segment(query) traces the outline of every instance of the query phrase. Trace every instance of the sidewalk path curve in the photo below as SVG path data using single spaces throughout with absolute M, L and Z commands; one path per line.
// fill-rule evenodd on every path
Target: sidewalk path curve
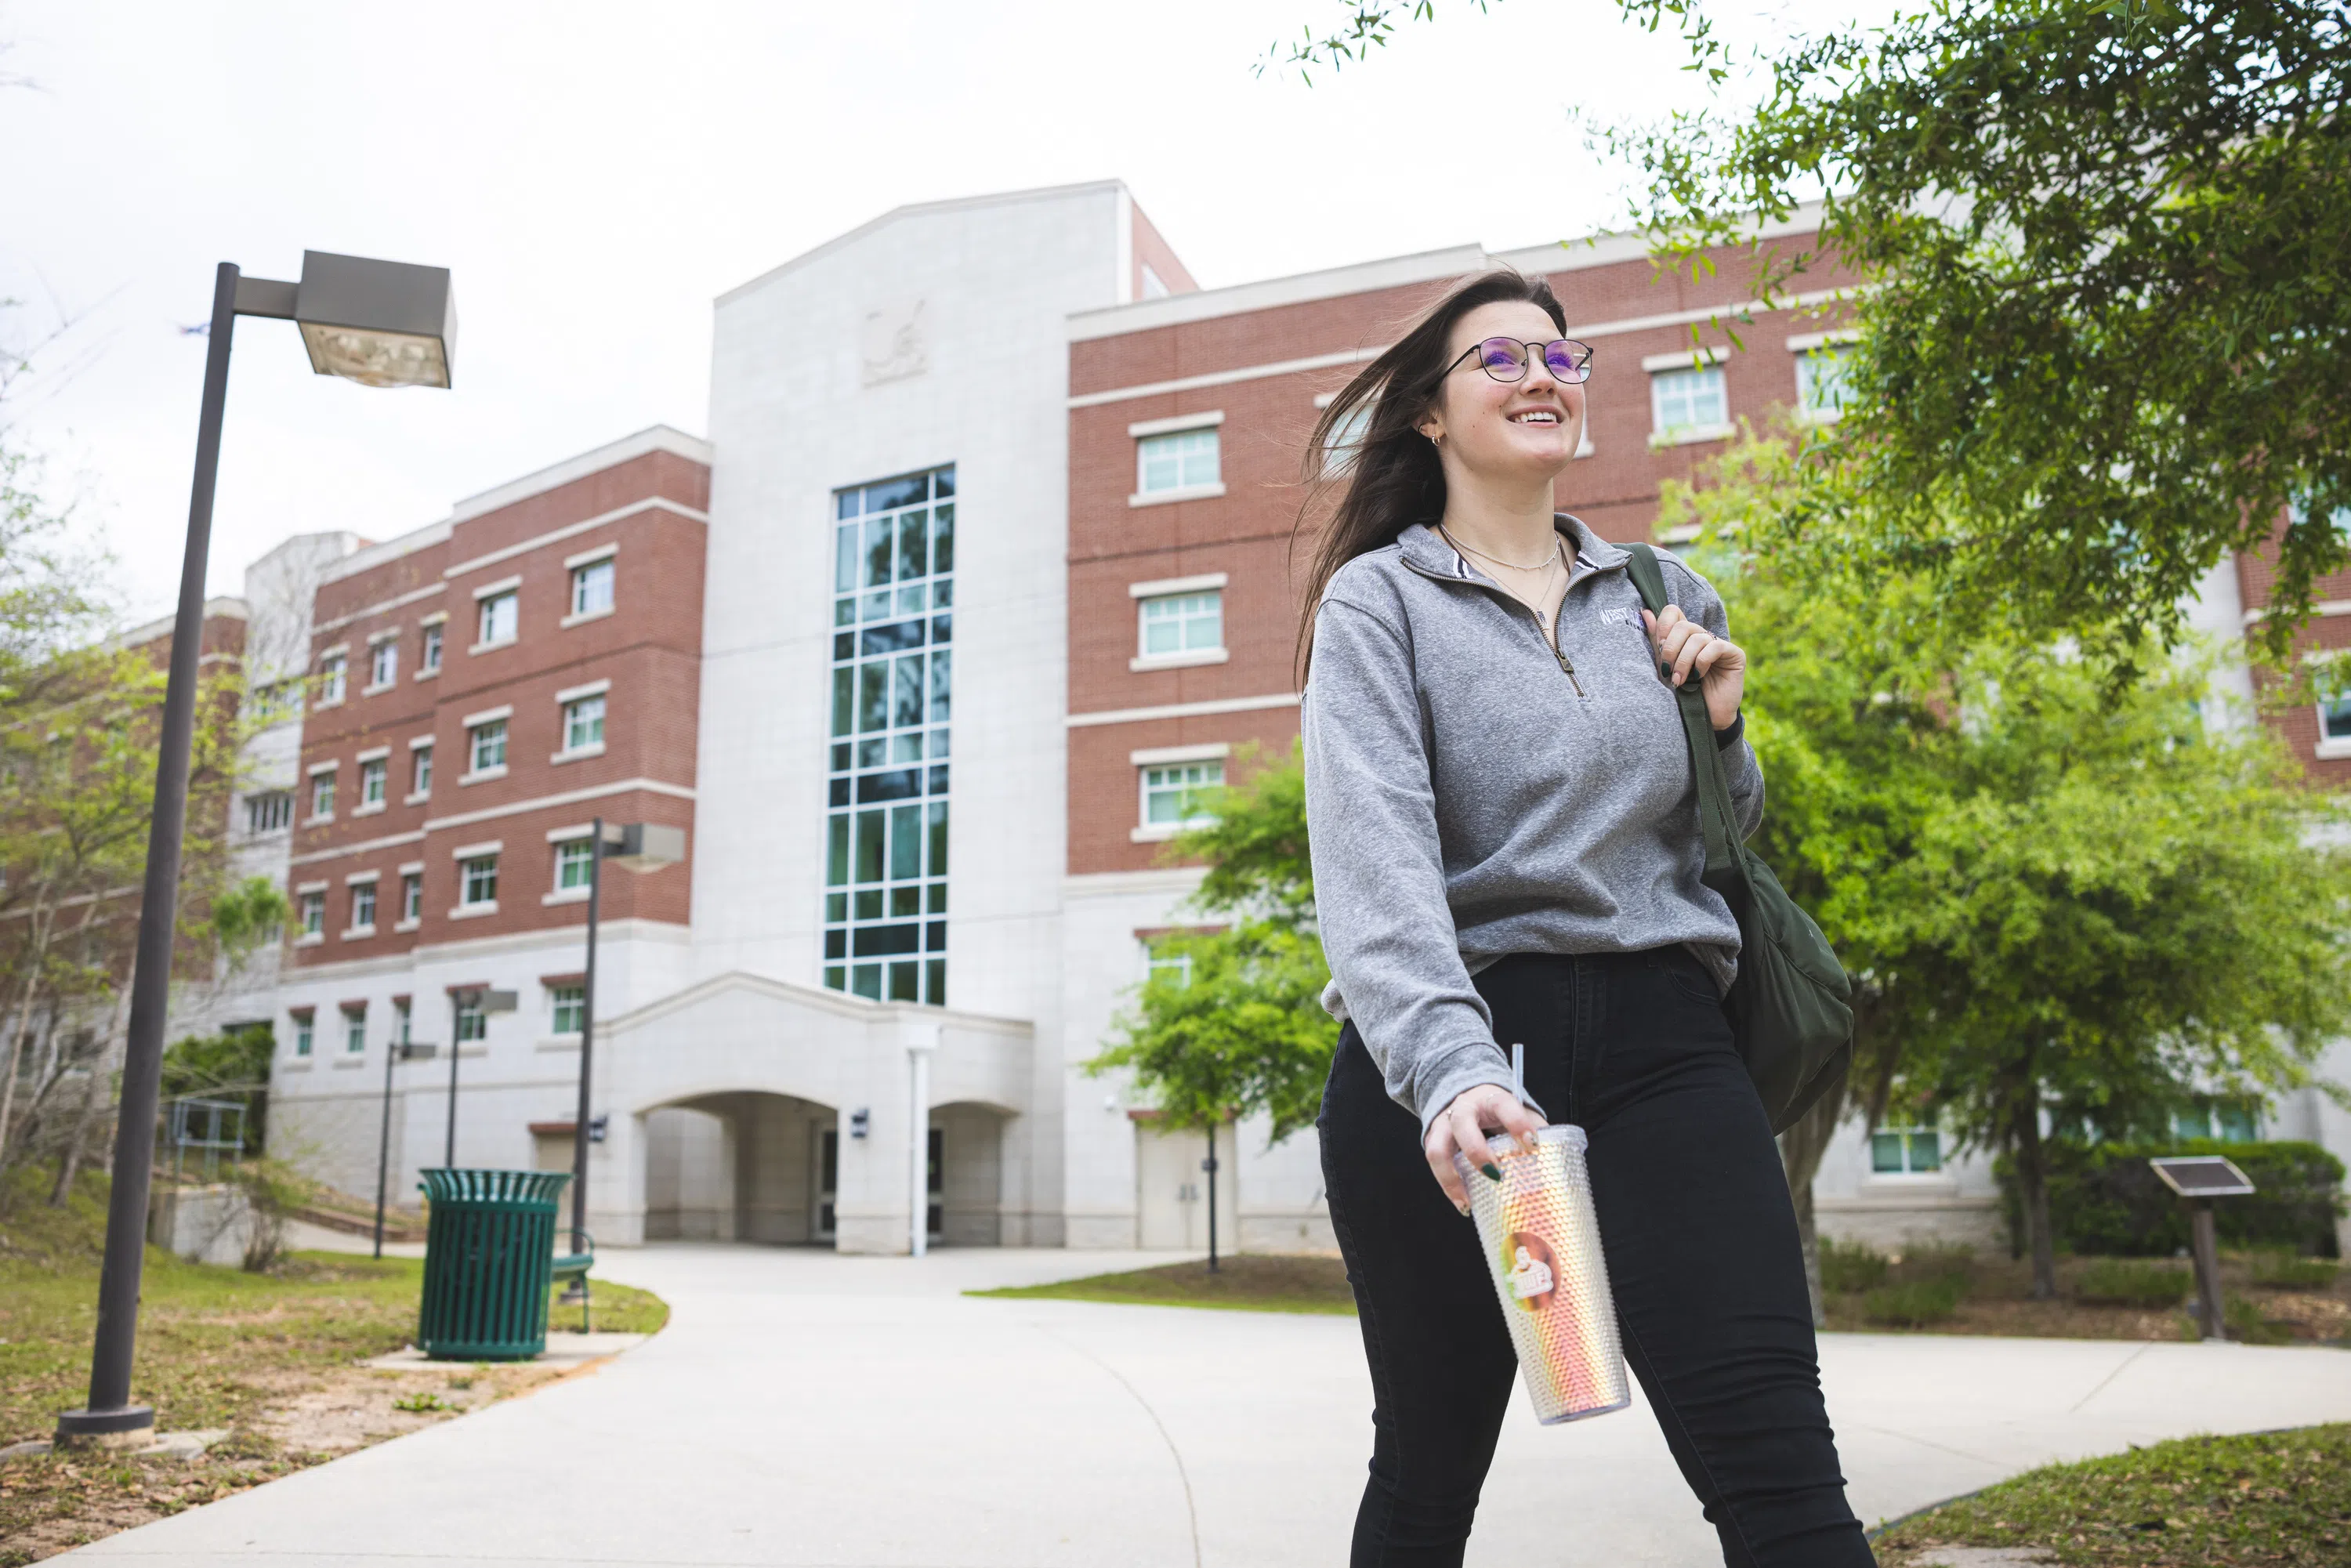
M 963 1298 L 963 1288 L 1064 1278 L 1165 1259 L 1050 1251 L 953 1250 L 918 1261 L 744 1247 L 673 1245 L 608 1255 L 601 1270 L 671 1301 L 671 1327 L 597 1372 L 91 1545 L 70 1556 L 213 1568 L 257 1563 L 354 1568 L 567 1563 L 618 1568 L 1221 1568 L 1341 1560 L 1369 1449 L 1369 1390 L 1353 1319 Z M 2189 1433 L 2245 1431 L 2351 1418 L 2351 1355 L 2334 1350 L 1918 1336 L 1830 1335 L 1823 1342 L 1824 1374 L 1856 1509 L 1872 1524 L 2037 1464 Z M 1719 1558 L 1645 1408 L 1561 1428 L 1539 1428 L 1520 1400 L 1508 1421 L 1468 1562 L 1710 1568 Z

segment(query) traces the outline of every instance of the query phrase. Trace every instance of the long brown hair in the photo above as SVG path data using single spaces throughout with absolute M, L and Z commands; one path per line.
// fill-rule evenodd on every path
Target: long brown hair
M 1546 281 L 1498 267 L 1456 287 L 1334 396 L 1317 422 L 1305 451 L 1301 478 L 1309 492 L 1292 533 L 1293 554 L 1332 487 L 1344 486 L 1313 544 L 1295 660 L 1302 686 L 1311 664 L 1312 631 L 1319 603 L 1332 576 L 1352 559 L 1393 542 L 1413 523 L 1437 524 L 1446 511 L 1447 486 L 1435 445 L 1415 428 L 1437 400 L 1451 359 L 1451 330 L 1463 315 L 1491 302 L 1528 302 L 1543 308 L 1563 337 L 1566 328 L 1563 310 Z M 1360 438 L 1341 444 L 1338 438 L 1361 410 L 1369 414 Z

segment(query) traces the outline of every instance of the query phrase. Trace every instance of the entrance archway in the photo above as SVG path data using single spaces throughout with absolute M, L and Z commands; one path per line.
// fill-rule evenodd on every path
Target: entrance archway
M 788 1094 L 748 1091 L 701 1094 L 644 1113 L 645 1239 L 729 1239 L 774 1245 L 830 1244 L 832 1239 L 830 1148 L 838 1124 L 835 1108 Z

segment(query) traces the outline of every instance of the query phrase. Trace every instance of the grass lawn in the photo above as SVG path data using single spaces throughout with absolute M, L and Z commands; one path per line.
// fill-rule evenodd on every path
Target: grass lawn
M 1352 1315 L 1355 1306 L 1341 1261 L 1333 1258 L 1269 1255 L 1238 1255 L 1221 1259 L 1217 1272 L 1210 1274 L 1204 1260 L 1040 1285 L 969 1291 L 974 1296 L 1029 1299 L 1055 1299 L 1121 1303 Z
M 549 1381 L 558 1375 L 534 1366 L 444 1365 L 382 1373 L 355 1364 L 401 1348 L 414 1337 L 422 1276 L 422 1260 L 323 1253 L 299 1253 L 275 1276 L 187 1263 L 151 1247 L 144 1266 L 134 1397 L 155 1406 L 159 1431 L 225 1430 L 228 1435 L 195 1461 L 78 1452 L 0 1460 L 0 1568 L 13 1568 L 112 1531 L 204 1502 Z M 46 1180 L 32 1172 L 0 1224 L 0 1446 L 50 1437 L 57 1414 L 86 1397 L 105 1199 L 102 1177 L 88 1180 L 64 1210 L 46 1206 Z M 597 1329 L 652 1333 L 666 1320 L 667 1306 L 647 1292 L 596 1282 Z M 552 1327 L 576 1328 L 577 1308 L 554 1311 Z
M 1888 1568 L 1934 1561 L 1928 1546 L 2026 1547 L 2061 1563 L 2138 1568 L 2317 1568 L 2351 1563 L 2351 1425 L 2333 1425 L 2260 1436 L 2180 1439 L 2084 1462 L 2046 1467 L 1906 1521 L 1877 1539 L 1878 1559 Z

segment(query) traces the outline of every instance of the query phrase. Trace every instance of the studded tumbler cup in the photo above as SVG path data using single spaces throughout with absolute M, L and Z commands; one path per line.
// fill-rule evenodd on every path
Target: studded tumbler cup
M 1472 1212 L 1535 1412 L 1543 1424 L 1557 1424 L 1620 1410 L 1630 1403 L 1630 1391 L 1585 1165 L 1586 1134 L 1581 1127 L 1558 1124 L 1539 1130 L 1528 1150 L 1507 1134 L 1488 1137 L 1503 1178 L 1497 1183 L 1478 1173 L 1458 1151 L 1453 1157 L 1471 1199 Z

